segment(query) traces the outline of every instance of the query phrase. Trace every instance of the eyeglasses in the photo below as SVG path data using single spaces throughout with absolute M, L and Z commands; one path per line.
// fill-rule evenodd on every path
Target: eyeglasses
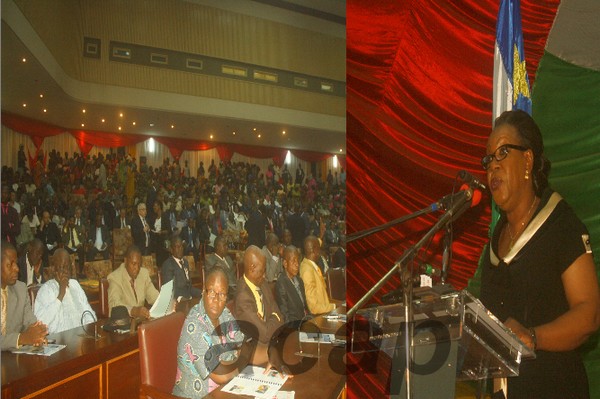
M 222 293 L 218 293 L 212 290 L 208 290 L 207 292 L 206 290 L 206 294 L 209 299 L 213 300 L 217 298 L 221 302 L 225 302 L 227 299 L 227 293 L 221 292 Z
M 482 158 L 481 163 L 484 170 L 488 170 L 489 166 L 494 159 L 499 162 L 505 159 L 509 153 L 509 148 L 518 150 L 523 152 L 528 150 L 528 148 L 519 145 L 509 144 L 504 144 L 496 149 L 493 153 L 486 156 Z

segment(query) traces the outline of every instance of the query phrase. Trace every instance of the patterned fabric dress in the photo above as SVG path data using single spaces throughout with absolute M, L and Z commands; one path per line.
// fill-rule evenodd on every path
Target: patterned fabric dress
M 184 323 L 178 345 L 178 366 L 173 394 L 188 398 L 202 398 L 217 386 L 208 376 L 221 361 L 231 361 L 235 359 L 235 347 L 241 345 L 244 337 L 230 311 L 225 307 L 219 318 L 223 336 L 218 335 L 204 308 L 203 299 L 191 309 Z

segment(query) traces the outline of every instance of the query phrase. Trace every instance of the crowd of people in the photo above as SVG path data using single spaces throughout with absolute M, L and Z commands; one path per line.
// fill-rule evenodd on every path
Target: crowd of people
M 123 262 L 108 275 L 108 301 L 112 316 L 146 319 L 150 317 L 147 305 L 156 301 L 159 293 L 141 262 L 142 256 L 155 254 L 163 282 L 173 280 L 175 300 L 200 298 L 187 317 L 179 342 L 178 371 L 173 393 L 190 397 L 201 397 L 225 380 L 218 368 L 239 355 L 244 337 L 253 337 L 258 348 L 246 361 L 290 372 L 267 353 L 269 342 L 284 324 L 331 311 L 339 304 L 329 297 L 325 281 L 327 269 L 345 267 L 345 173 L 329 172 L 325 179 L 316 179 L 299 166 L 293 178 L 286 164 L 281 168 L 271 164 L 263 174 L 258 166 L 247 163 L 212 162 L 205 171 L 202 162 L 194 177 L 187 166 L 167 160 L 157 169 L 141 163 L 139 169 L 131 157 L 112 154 L 87 157 L 75 153 L 72 157 L 51 151 L 43 170 L 41 157 L 31 171 L 19 160 L 19 168 L 2 167 L 2 303 L 20 302 L 2 313 L 2 351 L 26 344 L 43 345 L 46 333 L 55 333 L 78 326 L 82 315 L 87 313 L 92 321 L 95 315 L 78 280 L 84 277 L 84 260 L 108 259 L 112 248 L 112 229 L 130 229 L 133 243 L 127 250 Z M 236 349 L 220 354 L 216 363 L 206 364 L 204 354 L 212 347 L 230 341 Z M 185 255 L 191 255 L 204 272 L 203 289 L 193 286 L 190 275 L 191 268 Z M 237 266 L 229 254 L 230 249 L 243 250 L 243 275 L 238 279 Z M 26 286 L 41 284 L 33 309 L 27 298 Z M 51 255 L 58 259 L 51 276 L 44 273 Z M 74 266 L 72 254 L 77 254 L 78 264 Z

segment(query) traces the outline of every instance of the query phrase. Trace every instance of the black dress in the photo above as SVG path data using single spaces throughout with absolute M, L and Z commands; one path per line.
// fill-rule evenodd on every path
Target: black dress
M 570 309 L 560 275 L 581 255 L 589 249 L 589 236 L 586 228 L 566 202 L 557 194 L 548 189 L 544 193 L 534 216 L 509 253 L 502 259 L 497 258 L 499 236 L 507 220 L 503 214 L 495 228 L 490 247 L 486 247 L 483 259 L 481 298 L 484 305 L 503 322 L 510 316 L 527 328 L 549 323 Z M 589 398 L 588 380 L 580 355 L 577 351 L 553 352 L 538 350 L 536 359 L 522 361 L 519 377 L 508 378 L 508 398 Z

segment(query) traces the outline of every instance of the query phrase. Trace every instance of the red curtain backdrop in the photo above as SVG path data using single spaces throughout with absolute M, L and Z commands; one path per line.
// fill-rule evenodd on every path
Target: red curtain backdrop
M 135 134 L 102 132 L 83 130 L 71 130 L 50 125 L 34 120 L 2 112 L 2 124 L 15 131 L 29 136 L 39 150 L 45 137 L 68 132 L 75 138 L 82 153 L 86 156 L 94 146 L 107 147 L 111 148 L 134 145 L 147 140 L 148 136 Z M 173 157 L 178 160 L 183 151 L 203 151 L 217 147 L 217 151 L 221 160 L 230 161 L 235 152 L 252 158 L 271 158 L 276 165 L 282 166 L 288 150 L 280 148 L 217 143 L 169 137 L 153 137 L 156 141 L 168 147 Z M 333 156 L 332 154 L 298 150 L 291 151 L 299 159 L 309 162 L 323 161 Z
M 380 0 L 372 1 L 348 0 L 347 5 L 347 144 L 348 186 L 347 229 L 349 234 L 382 224 L 424 208 L 452 191 L 456 173 L 464 169 L 486 182 L 480 162 L 492 124 L 492 93 L 495 28 L 499 0 L 463 0 L 457 1 L 420 0 L 404 1 Z M 348 244 L 347 305 L 352 306 L 387 272 L 409 247 L 416 243 L 433 225 L 442 213 L 433 213 Z M 453 256 L 448 282 L 458 289 L 464 288 L 476 269 L 482 248 L 487 241 L 490 218 L 489 195 L 485 194 L 481 204 L 467 211 L 453 226 Z M 521 0 L 526 59 L 531 83 L 535 82 L 535 73 L 560 0 Z M 381 360 L 381 352 L 370 356 L 349 356 L 348 385 L 350 398 L 379 398 L 389 394 L 389 362 Z M 415 264 L 426 262 L 441 267 L 442 238 L 438 234 L 417 256 Z M 392 278 L 376 296 L 375 300 L 401 284 L 398 278 Z

